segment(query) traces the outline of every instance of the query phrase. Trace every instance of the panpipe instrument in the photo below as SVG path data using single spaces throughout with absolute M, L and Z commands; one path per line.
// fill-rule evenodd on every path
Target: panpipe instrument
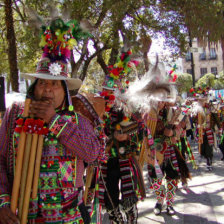
M 92 164 L 88 166 L 86 173 L 85 189 L 83 197 L 84 197 L 84 201 L 85 205 L 86 205 L 88 194 L 89 189 L 91 185 L 94 174 L 94 164 Z
M 24 126 L 22 126 L 22 130 L 20 134 L 17 154 L 15 168 L 15 172 L 12 191 L 11 204 L 11 209 L 14 214 L 18 214 L 19 219 L 21 224 L 27 223 L 27 219 L 29 207 L 30 198 L 35 199 L 37 196 L 38 186 L 38 182 L 40 170 L 41 156 L 42 155 L 43 141 L 44 137 L 42 133 L 38 132 L 38 128 L 36 125 L 36 131 L 30 132 L 23 129 Z M 24 120 L 29 118 L 29 108 L 31 101 L 28 97 L 25 101 L 25 105 L 24 110 L 22 116 Z M 41 124 L 45 123 L 42 120 Z M 24 125 L 26 121 L 22 124 Z
M 152 109 L 151 110 L 147 116 L 147 120 L 146 123 L 148 129 L 149 127 L 151 134 L 151 136 L 154 137 L 156 129 L 157 121 L 157 115 L 156 110 Z M 148 144 L 148 140 L 146 136 L 143 141 L 143 142 L 139 158 L 139 162 L 141 167 L 145 166 L 144 165 L 145 160 L 150 158 L 152 158 L 148 156 L 148 151 L 151 151 L 149 150 L 148 149 L 149 145 Z
M 201 144 L 203 144 L 203 128 L 202 119 L 202 115 L 199 111 L 198 114 L 198 135 L 199 133 L 198 142 L 198 148 L 200 154 L 201 152 Z

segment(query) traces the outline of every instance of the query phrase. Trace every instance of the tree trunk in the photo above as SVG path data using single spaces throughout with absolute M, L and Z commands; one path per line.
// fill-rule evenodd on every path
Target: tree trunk
M 102 53 L 100 53 L 99 55 L 98 53 L 97 60 L 98 64 L 100 65 L 103 70 L 105 74 L 105 76 L 108 72 L 108 68 L 102 56 Z
M 119 40 L 119 33 L 116 31 L 114 31 L 113 38 L 113 44 L 111 52 L 109 61 L 108 65 L 114 65 L 116 63 L 118 55 L 119 55 L 119 47 L 120 49 L 119 45 L 120 47 Z
M 7 79 L 7 93 L 11 92 L 10 91 L 10 81 L 11 80 Z
M 18 81 L 18 76 L 17 57 L 16 38 L 15 39 L 14 25 L 12 7 L 12 0 L 4 0 L 5 8 L 5 20 L 7 32 L 8 51 L 8 56 L 10 72 L 9 75 L 10 82 L 12 86 L 12 90 L 16 92 L 18 92 L 19 88 Z
M 149 64 L 148 53 L 150 49 L 152 42 L 151 38 L 144 33 L 143 33 L 140 40 L 142 45 L 141 52 L 143 53 L 143 57 L 144 61 L 145 72 L 148 72 L 149 70 Z
M 220 43 L 221 41 L 222 55 L 222 69 L 224 72 L 224 36 L 221 36 L 221 40 Z

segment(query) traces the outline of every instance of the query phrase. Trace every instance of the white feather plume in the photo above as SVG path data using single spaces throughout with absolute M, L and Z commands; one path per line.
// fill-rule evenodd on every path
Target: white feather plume
M 151 68 L 149 72 L 144 75 L 141 79 L 137 78 L 134 82 L 130 83 L 129 87 L 126 92 L 122 94 L 118 91 L 116 94 L 116 100 L 118 105 L 125 104 L 125 108 L 131 111 L 138 111 L 142 113 L 148 113 L 152 107 L 156 108 L 159 101 L 175 102 L 177 93 L 176 88 L 170 83 L 168 81 L 165 76 L 165 72 L 160 69 L 157 61 L 156 65 Z M 168 91 L 170 96 L 172 96 L 168 98 Z

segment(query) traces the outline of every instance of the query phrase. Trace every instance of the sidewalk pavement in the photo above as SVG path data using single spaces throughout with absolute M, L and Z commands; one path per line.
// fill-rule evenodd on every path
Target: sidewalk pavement
M 198 155 L 197 144 L 193 150 L 198 166 L 197 170 L 192 170 L 192 166 L 189 162 L 188 165 L 192 175 L 192 180 L 188 181 L 189 188 L 189 192 L 186 192 L 182 187 L 180 182 L 178 186 L 177 194 L 174 201 L 174 208 L 177 214 L 172 217 L 166 214 L 165 207 L 162 212 L 159 216 L 154 215 L 153 210 L 156 203 L 155 197 L 150 189 L 147 189 L 147 198 L 143 201 L 138 203 L 138 209 L 139 215 L 138 224 L 158 224 L 162 223 L 171 224 L 207 224 L 205 223 L 214 224 L 224 224 L 224 161 L 220 160 L 221 156 L 221 152 L 214 150 L 213 171 L 206 171 L 206 160 Z M 148 183 L 147 178 L 147 173 L 148 172 L 144 171 L 144 175 L 146 182 L 146 187 Z
M 151 189 L 149 189 L 147 170 L 144 167 L 144 174 L 145 182 L 146 186 L 147 196 L 143 201 L 138 202 L 138 212 L 139 216 L 138 220 L 138 224 L 164 224 L 162 223 L 171 224 L 224 224 L 224 161 L 221 161 L 221 154 L 220 150 L 214 150 L 213 167 L 213 171 L 206 171 L 206 160 L 199 156 L 197 144 L 192 148 L 198 167 L 197 171 L 192 169 L 192 164 L 188 163 L 189 168 L 192 176 L 192 180 L 189 180 L 188 184 L 189 186 L 189 192 L 186 192 L 182 187 L 180 182 L 178 188 L 174 202 L 174 208 L 177 213 L 173 216 L 167 215 L 164 206 L 162 213 L 158 216 L 154 215 L 153 210 L 156 203 L 156 199 Z M 110 224 L 107 213 L 104 216 L 102 224 Z

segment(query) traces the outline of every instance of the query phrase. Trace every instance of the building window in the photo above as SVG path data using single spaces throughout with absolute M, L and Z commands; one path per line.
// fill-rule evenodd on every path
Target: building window
M 211 67 L 211 73 L 215 75 L 216 77 L 217 73 L 217 67 Z
M 191 61 L 191 52 L 189 50 L 186 54 L 186 58 L 185 56 L 186 61 Z
M 201 73 L 201 77 L 205 75 L 206 73 L 207 75 L 207 68 L 200 68 Z
M 188 74 L 192 74 L 192 69 L 187 69 L 187 72 Z
M 206 60 L 206 52 L 205 51 L 199 55 L 199 59 L 202 60 Z
M 211 48 L 210 51 L 209 55 L 210 53 L 210 59 L 215 60 L 213 59 L 217 59 L 217 57 L 215 48 Z

